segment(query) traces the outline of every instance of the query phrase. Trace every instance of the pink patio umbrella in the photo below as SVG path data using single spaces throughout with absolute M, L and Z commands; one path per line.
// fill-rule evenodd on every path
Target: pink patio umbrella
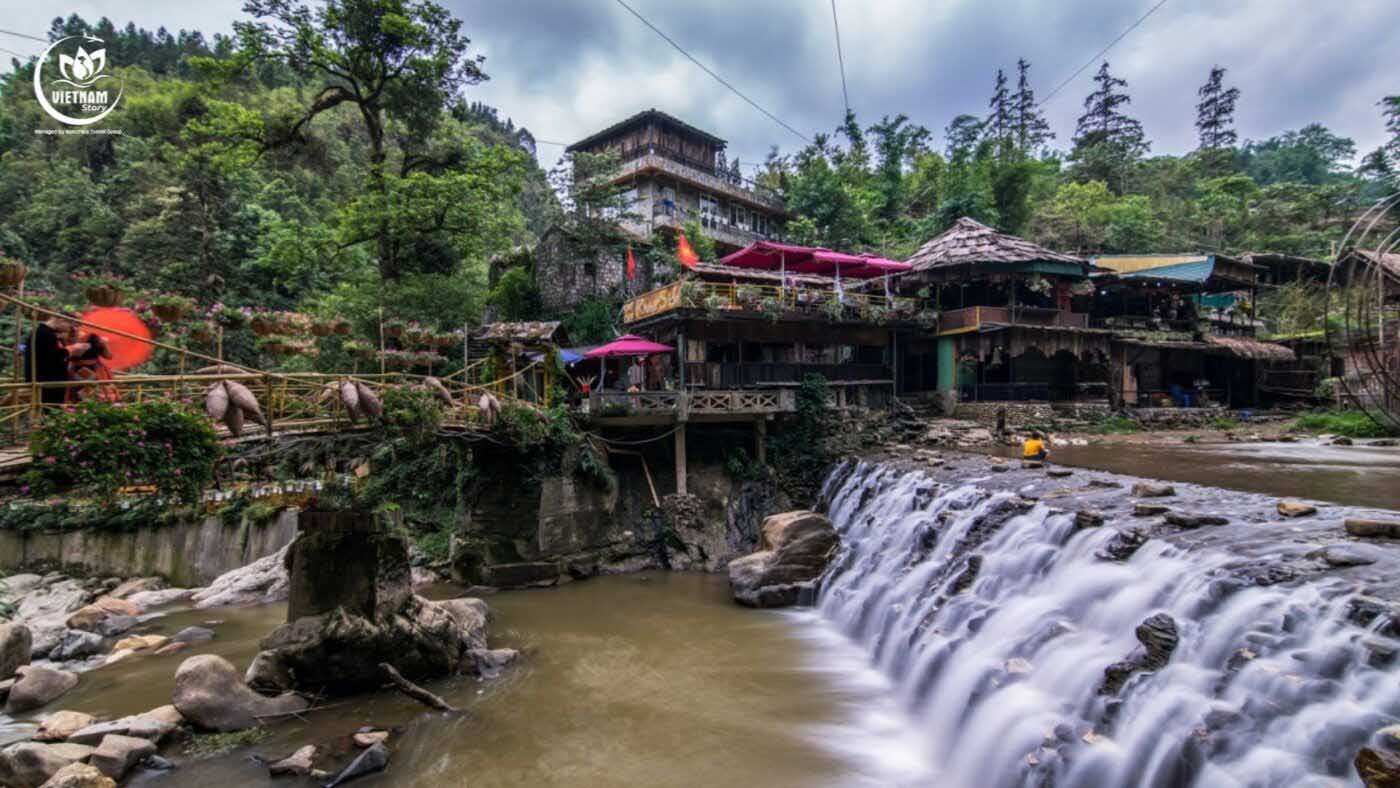
M 675 348 L 667 345 L 656 343 L 635 335 L 625 335 L 613 341 L 585 352 L 584 357 L 602 359 L 622 357 L 643 356 L 672 352 Z M 606 371 L 605 361 L 601 368 L 599 385 L 602 389 Z

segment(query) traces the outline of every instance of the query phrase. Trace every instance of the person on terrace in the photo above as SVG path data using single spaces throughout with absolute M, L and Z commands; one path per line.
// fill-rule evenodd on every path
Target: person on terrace
M 97 385 L 69 389 L 67 399 L 70 403 L 87 400 L 98 400 L 106 402 L 115 402 L 120 398 L 115 386 L 99 384 L 103 381 L 112 381 L 114 376 L 104 360 L 111 358 L 111 352 L 105 339 L 100 334 L 90 333 L 82 341 L 69 346 L 69 379 L 76 381 L 88 381 L 99 382 Z
M 68 367 L 69 351 L 66 346 L 73 330 L 73 324 L 63 317 L 52 317 L 35 327 L 30 343 L 25 349 L 23 362 L 26 382 L 60 382 L 68 380 Z M 41 386 L 40 400 L 44 405 L 62 405 L 65 400 L 65 387 Z

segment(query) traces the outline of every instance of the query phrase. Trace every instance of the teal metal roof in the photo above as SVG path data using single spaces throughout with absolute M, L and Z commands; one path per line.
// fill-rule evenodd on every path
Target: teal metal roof
M 1146 280 L 1168 280 L 1189 283 L 1203 284 L 1211 277 L 1215 266 L 1215 258 L 1213 255 L 1197 261 L 1144 269 L 1128 273 L 1120 274 L 1119 278 L 1125 280 L 1133 279 Z

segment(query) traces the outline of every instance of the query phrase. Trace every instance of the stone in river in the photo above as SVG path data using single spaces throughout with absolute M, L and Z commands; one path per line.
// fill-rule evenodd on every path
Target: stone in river
M 105 737 L 89 759 L 90 764 L 109 777 L 115 780 L 120 780 L 140 761 L 156 752 L 156 746 L 149 740 L 113 734 Z
M 1061 478 L 1072 476 L 1075 471 L 1065 468 L 1051 468 L 1046 471 L 1046 475 L 1050 477 Z
M 1082 509 L 1076 512 L 1075 519 L 1075 526 L 1076 530 L 1101 526 L 1105 523 L 1105 517 L 1101 512 L 1090 509 Z
M 1230 521 L 1225 517 L 1216 515 L 1170 512 L 1165 515 L 1165 522 L 1179 527 L 1191 529 L 1207 526 L 1227 525 Z
M 268 770 L 272 776 L 310 776 L 313 766 L 313 762 L 318 752 L 318 748 L 314 745 L 307 745 L 298 749 L 291 755 L 270 765 Z
M 159 649 L 168 643 L 170 639 L 164 635 L 136 635 L 119 640 L 114 646 L 115 650 L 129 649 L 134 651 Z
M 55 745 L 32 742 L 22 742 L 0 751 L 0 783 L 17 788 L 35 788 L 46 783 L 51 777 L 64 767 L 82 759 L 72 755 L 82 755 L 70 749 L 58 749 L 64 745 Z
M 1400 539 L 1400 521 L 1395 521 L 1359 518 L 1350 518 L 1345 521 L 1344 526 L 1347 533 L 1353 536 L 1371 538 Z
M 32 634 L 28 627 L 20 623 L 0 623 L 0 680 L 7 679 L 14 675 L 18 668 L 28 664 L 31 659 Z
M 356 747 L 363 748 L 367 748 L 374 745 L 387 742 L 390 735 L 388 731 L 374 731 L 358 732 L 353 735 L 353 742 Z
M 795 511 L 770 516 L 763 522 L 760 550 L 730 562 L 728 569 L 732 594 L 739 604 L 754 607 L 778 607 L 796 604 L 822 574 L 839 544 L 839 537 L 829 520 L 823 515 L 809 511 Z
M 1043 468 L 1043 463 L 1040 461 L 1030 460 L 1026 460 L 1021 463 L 1021 467 L 1028 470 L 1039 469 Z
M 358 756 L 341 772 L 327 784 L 325 788 L 332 788 L 363 776 L 380 771 L 386 768 L 389 760 L 389 751 L 383 743 L 376 743 L 366 749 Z
M 195 626 L 191 626 L 182 629 L 170 638 L 170 641 L 184 643 L 195 643 L 210 640 L 215 637 L 215 633 L 213 629 L 207 627 Z
M 217 655 L 200 655 L 186 659 L 176 671 L 172 704 L 183 717 L 200 729 L 224 732 L 241 730 L 255 726 L 259 717 L 304 710 L 308 705 L 305 699 L 290 692 L 272 699 L 257 694 L 244 683 L 231 663 Z
M 1283 516 L 1292 518 L 1309 516 L 1317 513 L 1317 508 L 1313 505 L 1298 501 L 1284 500 L 1278 502 L 1277 507 L 1278 513 Z
M 97 720 L 93 716 L 82 712 L 64 710 L 53 713 L 43 719 L 35 736 L 35 741 L 48 742 L 54 742 L 67 740 L 75 733 L 94 724 Z
M 1400 788 L 1400 753 L 1371 747 L 1362 747 L 1353 761 L 1354 767 L 1363 784 L 1368 788 Z
M 18 671 L 18 680 L 11 688 L 4 711 L 11 715 L 41 707 L 59 697 L 78 684 L 78 676 L 74 673 L 37 665 L 26 665 Z
M 1171 511 L 1168 506 L 1160 504 L 1136 503 L 1133 510 L 1133 516 L 1138 517 L 1148 517 L 1166 514 Z
M 73 763 L 64 767 L 54 774 L 47 782 L 43 784 L 42 788 L 115 788 L 116 782 L 102 773 L 94 767 L 85 763 Z
M 48 653 L 49 660 L 62 661 L 80 659 L 103 651 L 104 639 L 96 633 L 75 629 L 69 629 L 60 638 L 58 643 Z
M 1135 497 L 1143 498 L 1162 497 L 1167 497 L 1177 495 L 1174 487 L 1170 485 L 1141 482 L 1133 485 L 1131 489 L 1131 494 Z
M 1333 545 L 1325 548 L 1318 553 L 1309 555 L 1315 555 L 1329 565 L 1334 567 L 1341 568 L 1374 564 L 1376 559 L 1355 547 L 1344 545 Z

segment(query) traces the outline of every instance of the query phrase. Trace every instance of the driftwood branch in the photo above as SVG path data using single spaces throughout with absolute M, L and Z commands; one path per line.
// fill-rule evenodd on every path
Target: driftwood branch
M 456 708 L 451 705 L 439 696 L 417 685 L 403 677 L 390 663 L 380 663 L 380 668 L 397 689 L 409 697 L 432 708 L 449 712 L 457 712 Z

